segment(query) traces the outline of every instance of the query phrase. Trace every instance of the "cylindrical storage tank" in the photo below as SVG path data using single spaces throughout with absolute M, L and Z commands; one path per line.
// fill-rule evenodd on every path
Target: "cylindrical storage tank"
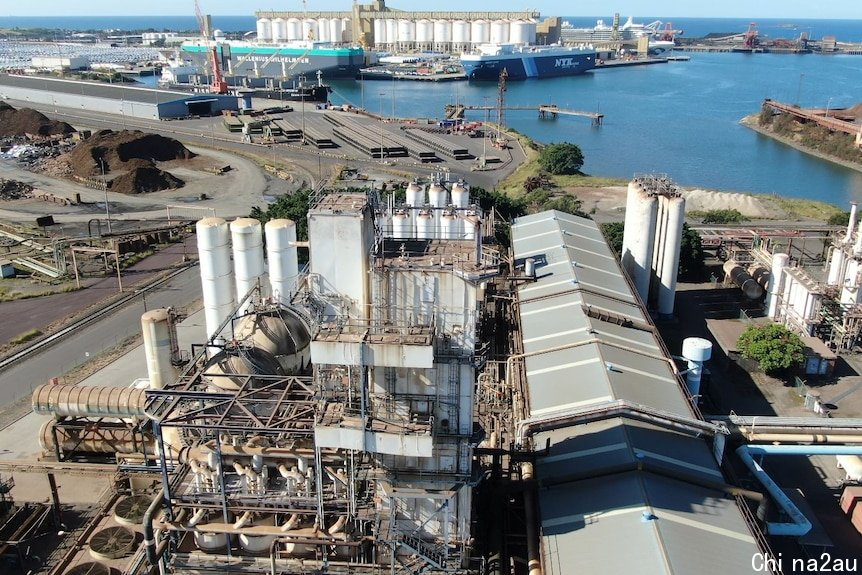
M 296 243 L 296 224 L 290 219 L 276 219 L 266 222 L 265 229 L 269 270 L 269 277 L 272 296 L 280 303 L 284 305 L 289 303 L 294 292 L 295 284 L 299 274 L 298 257 Z
M 682 356 L 687 360 L 688 366 L 688 371 L 686 375 L 686 381 L 689 392 L 696 402 L 699 395 L 704 362 L 711 358 L 712 347 L 712 343 L 708 340 L 696 337 L 691 337 L 683 340 L 682 347 Z
M 300 19 L 296 18 L 291 18 L 287 20 L 286 30 L 287 40 L 292 41 L 299 40 L 303 38 L 302 33 L 302 23 Z
M 318 18 L 317 21 L 317 33 L 315 37 L 318 41 L 326 42 L 330 41 L 330 31 L 329 24 L 330 22 L 328 18 Z
M 448 194 L 446 189 L 442 184 L 434 182 L 430 186 L 428 192 L 428 201 L 430 205 L 436 208 L 442 208 L 448 205 Z
M 452 25 L 452 41 L 454 45 L 462 46 L 470 43 L 471 39 L 471 26 L 469 22 L 462 20 L 455 20 Z
M 315 19 L 304 19 L 301 24 L 302 36 L 301 40 L 317 40 L 317 23 Z
M 42 449 L 47 452 L 54 452 L 57 445 L 63 453 L 110 453 L 131 454 L 140 453 L 145 450 L 151 454 L 155 453 L 155 443 L 151 437 L 143 438 L 131 428 L 125 428 L 90 426 L 73 428 L 56 426 L 57 421 L 49 420 L 42 425 L 39 435 L 39 442 Z
M 681 197 L 664 198 L 666 209 L 664 232 L 662 242 L 665 247 L 661 263 L 657 302 L 658 315 L 668 317 L 673 316 L 681 243 L 685 218 L 685 200 Z
M 343 28 L 343 24 L 342 19 L 338 18 L 334 18 L 329 21 L 329 41 L 335 43 L 340 43 L 343 41 L 342 36 Z
M 528 44 L 535 44 L 537 36 L 537 25 L 535 21 L 531 20 L 528 23 Z
M 287 40 L 286 24 L 284 19 L 280 18 L 277 18 L 271 21 L 271 38 L 274 43 L 282 42 Z
M 230 315 L 234 306 L 234 291 L 233 270 L 230 259 L 231 255 L 229 227 L 222 218 L 205 218 L 197 222 L 196 229 L 199 257 L 199 262 L 208 339 L 215 335 L 218 328 Z
M 760 298 L 763 294 L 763 290 L 759 284 L 751 277 L 745 269 L 734 260 L 731 259 L 725 262 L 723 266 L 724 271 L 732 282 L 738 286 L 743 292 L 746 297 L 753 300 Z
M 422 186 L 415 182 L 411 182 L 406 189 L 406 197 L 405 204 L 414 207 L 421 207 L 426 203 L 424 190 Z
M 433 33 L 434 37 L 435 48 L 440 50 L 449 45 L 452 41 L 452 25 L 450 21 L 446 20 L 435 20 Z
M 254 554 L 270 553 L 270 548 L 277 536 L 271 535 L 254 535 L 240 534 L 238 539 L 241 547 L 248 552 Z M 256 519 L 249 525 L 258 525 L 271 526 L 275 525 L 274 515 L 268 514 Z
M 789 255 L 785 253 L 774 253 L 772 259 L 772 267 L 770 273 L 770 279 L 768 289 L 768 316 L 773 319 L 777 319 L 777 313 L 779 301 L 783 290 L 783 280 L 784 276 L 783 269 L 788 266 L 789 259 Z
M 628 186 L 624 227 L 623 250 L 621 257 L 621 263 L 642 301 L 646 303 L 648 298 L 651 275 L 651 263 L 655 238 L 656 220 L 658 209 L 657 197 L 649 195 L 638 183 L 630 182 Z
M 457 216 L 456 212 L 449 210 L 445 210 L 440 217 L 440 239 L 449 240 L 456 240 L 461 239 L 461 221 Z
M 477 44 L 488 43 L 490 40 L 490 25 L 488 21 L 479 19 L 481 20 L 475 20 L 471 22 L 470 38 L 473 44 Z
M 265 18 L 261 18 L 257 20 L 256 29 L 257 27 L 257 37 L 258 41 L 263 42 L 267 42 L 272 40 L 272 20 Z
M 144 348 L 147 365 L 148 376 L 151 389 L 163 389 L 165 385 L 173 383 L 177 375 L 171 362 L 174 350 L 173 342 L 177 339 L 172 332 L 173 328 L 171 315 L 167 309 L 162 308 L 148 311 L 142 315 L 141 320 Z
M 238 218 L 230 224 L 233 248 L 233 254 L 236 278 L 236 302 L 242 300 L 257 284 L 264 272 L 264 265 L 262 235 L 261 225 L 259 220 L 251 218 Z M 249 297 L 239 310 L 239 313 L 245 313 L 253 303 Z
M 144 389 L 116 387 L 101 387 L 45 384 L 34 389 L 31 403 L 33 412 L 61 417 L 113 417 L 118 418 L 143 417 L 146 400 Z
M 408 44 L 416 41 L 416 24 L 414 21 L 406 19 L 402 19 L 398 21 L 398 42 L 402 44 Z
M 387 40 L 385 20 L 381 19 L 375 19 L 373 25 L 374 37 L 374 41 L 376 45 L 386 44 Z
M 479 219 L 475 214 L 467 212 L 469 213 L 462 220 L 462 227 L 465 241 L 466 240 L 476 241 L 479 227 Z
M 392 217 L 392 237 L 399 239 L 407 239 L 412 238 L 412 224 L 410 215 L 407 211 L 399 210 L 394 213 Z
M 505 20 L 496 20 L 491 23 L 490 30 L 490 42 L 493 44 L 498 44 L 507 43 L 509 40 L 509 22 Z
M 425 19 L 420 19 L 416 24 L 416 41 L 420 48 L 429 48 L 433 45 L 434 39 L 434 25 L 432 21 Z
M 834 245 L 830 251 L 829 264 L 827 276 L 827 285 L 837 285 L 841 279 L 844 262 L 844 251 L 841 245 Z
M 416 239 L 434 239 L 435 233 L 435 219 L 432 213 L 426 210 L 421 210 L 417 216 L 416 223 Z
M 858 214 L 858 206 L 857 202 L 851 202 L 850 216 L 848 221 L 848 225 L 845 236 L 845 243 L 849 244 L 853 242 L 853 235 L 856 226 Z
M 387 43 L 392 46 L 398 42 L 398 21 L 390 18 L 385 20 Z
M 470 199 L 468 186 L 464 182 L 460 181 L 452 185 L 451 194 L 451 201 L 454 206 L 461 208 L 465 208 L 469 206 L 469 199 Z
M 516 44 L 529 44 L 529 23 L 521 20 L 518 20 L 511 22 L 509 30 L 509 42 Z

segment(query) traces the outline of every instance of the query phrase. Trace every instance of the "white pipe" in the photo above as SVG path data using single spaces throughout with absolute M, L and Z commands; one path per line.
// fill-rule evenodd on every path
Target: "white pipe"
M 333 535 L 342 532 L 346 524 L 348 519 L 346 515 L 338 518 L 336 522 L 332 526 L 331 525 L 327 531 L 330 535 Z
M 241 529 L 249 523 L 252 518 L 252 512 L 248 511 L 242 514 L 239 519 L 233 524 L 233 529 Z
M 290 531 L 296 528 L 300 521 L 300 515 L 295 513 L 289 517 L 287 522 L 280 529 L 285 532 Z
M 855 229 L 857 216 L 857 212 L 858 206 L 856 202 L 851 202 L 851 207 L 850 216 L 849 220 L 845 239 L 845 243 L 848 244 L 853 241 L 852 239 L 852 235 Z
M 190 527 L 196 526 L 207 514 L 207 509 L 198 509 L 192 516 L 189 520 L 187 525 Z

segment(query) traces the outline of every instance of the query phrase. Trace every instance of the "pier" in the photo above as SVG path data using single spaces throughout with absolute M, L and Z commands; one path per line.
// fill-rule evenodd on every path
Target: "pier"
M 593 126 L 601 126 L 603 122 L 604 114 L 596 112 L 573 110 L 562 108 L 554 104 L 544 104 L 536 106 L 504 106 L 502 110 L 537 110 L 540 119 L 555 119 L 560 115 L 584 117 L 590 118 Z M 448 104 L 445 108 L 445 117 L 448 119 L 463 118 L 466 111 L 484 110 L 491 111 L 499 110 L 499 106 L 476 106 L 456 104 Z

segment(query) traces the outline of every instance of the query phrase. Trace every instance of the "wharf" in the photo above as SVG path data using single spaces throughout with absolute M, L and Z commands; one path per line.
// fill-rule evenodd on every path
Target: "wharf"
M 595 68 L 597 70 L 607 68 L 623 67 L 647 65 L 660 64 L 667 63 L 673 59 L 666 57 L 659 58 L 642 58 L 627 60 L 623 59 L 611 60 L 605 60 L 597 64 Z
M 386 72 L 365 72 L 356 76 L 357 80 L 410 81 L 435 82 L 457 81 L 466 80 L 468 76 L 463 72 L 431 74 L 422 74 L 402 72 L 396 72 L 392 73 Z

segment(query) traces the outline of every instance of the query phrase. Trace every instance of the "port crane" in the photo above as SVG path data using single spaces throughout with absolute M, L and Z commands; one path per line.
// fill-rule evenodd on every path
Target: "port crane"
M 212 71 L 211 93 L 224 94 L 228 93 L 228 87 L 221 70 L 219 59 L 217 43 L 212 40 L 212 32 L 208 23 L 208 19 L 203 15 L 199 2 L 195 0 L 195 13 L 198 23 L 203 41 L 207 47 Z

